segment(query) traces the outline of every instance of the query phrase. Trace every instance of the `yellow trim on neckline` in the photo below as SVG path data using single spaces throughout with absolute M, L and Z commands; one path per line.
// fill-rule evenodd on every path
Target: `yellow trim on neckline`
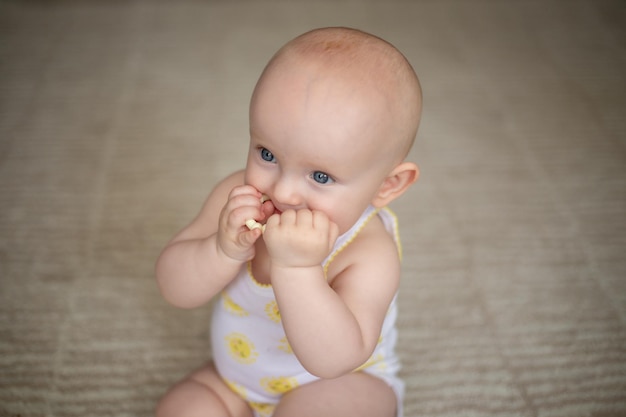
M 327 274 L 329 266 L 339 253 L 343 251 L 349 244 L 353 242 L 358 235 L 374 216 L 377 215 L 380 209 L 375 209 L 363 220 L 361 224 L 344 243 L 331 254 L 323 265 L 323 269 L 324 275 L 327 280 Z

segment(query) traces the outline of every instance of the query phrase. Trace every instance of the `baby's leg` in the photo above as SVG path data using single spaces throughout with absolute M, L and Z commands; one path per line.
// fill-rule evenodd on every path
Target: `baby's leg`
M 213 416 L 218 417 L 252 417 L 251 410 L 244 400 L 231 390 L 226 385 L 217 373 L 212 363 L 194 372 L 172 387 L 159 402 L 156 412 L 156 417 L 172 417 L 176 416 L 197 417 Z
M 362 372 L 356 372 L 335 379 L 325 380 L 319 380 L 299 387 L 291 391 L 282 398 L 272 417 L 317 417 L 321 416 L 328 417 L 392 417 L 396 415 L 397 402 L 395 393 L 383 380 Z

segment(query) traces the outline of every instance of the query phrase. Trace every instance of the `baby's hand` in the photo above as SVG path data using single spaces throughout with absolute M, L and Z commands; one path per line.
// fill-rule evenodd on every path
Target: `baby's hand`
M 264 240 L 273 264 L 280 267 L 307 267 L 320 265 L 332 249 L 338 235 L 338 226 L 333 222 L 322 212 L 303 209 L 298 211 L 288 210 L 279 215 L 273 215 L 268 220 L 264 234 Z
M 265 219 L 266 215 L 262 206 L 261 197 L 261 193 L 253 187 L 245 185 L 234 188 L 229 195 L 228 200 L 220 215 L 219 226 L 217 237 L 218 248 L 229 257 L 236 260 L 244 262 L 253 258 L 255 253 L 254 243 L 261 235 L 261 230 L 255 229 L 250 230 L 246 225 L 247 219 L 257 219 L 261 220 Z
M 265 231 L 265 225 L 258 222 L 252 218 L 246 220 L 245 224 L 250 230 L 259 229 L 263 232 Z M 264 194 L 263 194 L 260 199 L 262 206 L 264 202 L 269 201 L 270 201 L 268 196 Z

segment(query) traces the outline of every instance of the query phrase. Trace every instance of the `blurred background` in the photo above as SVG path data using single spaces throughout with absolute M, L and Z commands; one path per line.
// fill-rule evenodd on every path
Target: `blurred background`
M 410 157 L 423 169 L 419 183 L 392 206 L 400 217 L 405 256 L 400 299 L 399 346 L 407 388 L 405 416 L 457 416 L 626 416 L 626 3 L 620 0 L 552 0 L 224 1 L 0 1 L 0 416 L 150 416 L 157 398 L 176 380 L 209 358 L 209 307 L 183 312 L 165 304 L 152 278 L 155 259 L 168 239 L 193 218 L 216 181 L 244 165 L 248 138 L 247 109 L 252 88 L 269 57 L 288 40 L 316 26 L 352 26 L 381 36 L 402 50 L 418 72 L 424 89 L 424 113 L 418 139 Z

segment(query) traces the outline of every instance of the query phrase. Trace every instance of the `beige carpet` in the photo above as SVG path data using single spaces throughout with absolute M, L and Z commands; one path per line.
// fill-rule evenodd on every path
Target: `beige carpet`
M 208 357 L 208 308 L 181 312 L 163 302 L 153 281 L 153 265 L 160 248 L 172 234 L 190 220 L 217 179 L 244 165 L 247 136 L 247 106 L 250 92 L 266 60 L 284 41 L 315 26 L 353 25 L 380 35 L 402 48 L 420 74 L 425 92 L 425 113 L 419 139 L 411 157 L 423 167 L 422 180 L 394 206 L 401 219 L 406 258 L 401 292 L 400 348 L 407 385 L 406 416 L 455 416 L 602 417 L 626 415 L 626 7 L 623 1 L 568 0 L 506 1 L 212 1 L 24 1 L 2 1 L 0 14 L 0 416 L 148 416 L 162 391 Z

